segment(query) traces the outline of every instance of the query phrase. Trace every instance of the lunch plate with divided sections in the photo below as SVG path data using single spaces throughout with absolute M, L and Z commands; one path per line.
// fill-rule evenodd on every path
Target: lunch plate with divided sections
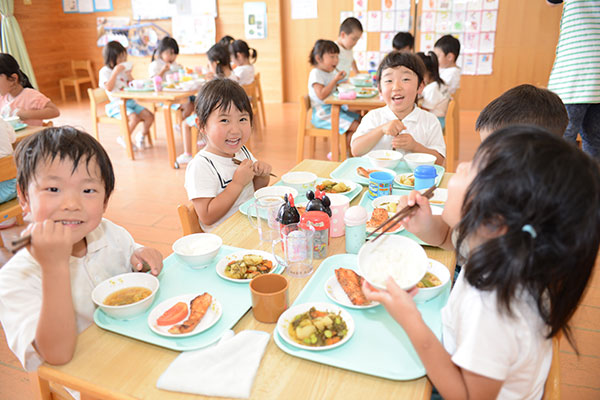
M 353 181 L 362 185 L 368 186 L 369 182 L 368 178 L 360 176 L 356 171 L 358 167 L 362 167 L 368 170 L 380 170 L 381 168 L 374 167 L 369 159 L 366 157 L 356 157 L 348 158 L 333 171 L 331 172 L 330 176 L 335 179 L 348 179 Z M 403 174 L 413 172 L 408 166 L 405 161 L 402 160 L 393 170 L 398 174 Z M 435 182 L 438 187 L 445 172 L 445 168 L 436 164 L 435 166 L 437 174 Z M 406 186 L 401 186 L 394 180 L 394 186 L 405 188 L 409 188 Z
M 228 254 L 244 250 L 240 248 L 223 245 L 214 259 L 206 269 L 193 269 L 173 254 L 166 258 L 163 263 L 163 268 L 158 278 L 160 282 L 160 287 L 155 297 L 153 305 L 145 312 L 130 320 L 119 320 L 111 318 L 98 308 L 94 314 L 94 321 L 101 328 L 152 344 L 178 351 L 187 351 L 205 347 L 219 340 L 224 333 L 235 325 L 251 307 L 251 297 L 247 285 L 242 285 L 223 279 L 217 275 L 215 268 L 218 261 Z M 208 292 L 219 301 L 222 314 L 215 324 L 201 333 L 187 337 L 168 337 L 159 335 L 151 330 L 147 321 L 150 313 L 165 300 L 188 293 L 200 293 Z
M 305 350 L 289 344 L 282 339 L 276 328 L 273 333 L 274 341 L 281 350 L 293 356 L 352 371 L 393 380 L 410 380 L 420 378 L 426 374 L 425 369 L 404 330 L 387 312 L 382 305 L 367 309 L 345 308 L 353 318 L 355 327 L 353 337 L 342 346 L 324 351 Z M 357 271 L 357 255 L 347 254 L 338 254 L 324 260 L 290 307 L 309 302 L 320 302 L 331 303 L 324 289 L 325 284 L 337 268 L 343 267 Z M 442 332 L 441 308 L 446 304 L 450 290 L 449 284 L 440 295 L 427 302 L 416 304 L 425 322 L 439 339 Z

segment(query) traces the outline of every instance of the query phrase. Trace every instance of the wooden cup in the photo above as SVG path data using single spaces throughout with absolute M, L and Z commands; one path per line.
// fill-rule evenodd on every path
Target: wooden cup
M 266 323 L 276 323 L 279 317 L 288 307 L 288 281 L 284 276 L 277 274 L 264 274 L 252 279 L 249 285 L 252 297 L 253 314 L 256 320 Z

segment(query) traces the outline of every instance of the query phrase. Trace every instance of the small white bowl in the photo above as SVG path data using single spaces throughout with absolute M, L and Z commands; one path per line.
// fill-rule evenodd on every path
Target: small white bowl
M 222 239 L 217 235 L 209 233 L 197 233 L 182 237 L 173 243 L 172 249 L 177 256 L 185 263 L 190 265 L 190 267 L 199 269 L 207 266 L 217 255 L 223 243 Z
M 392 169 L 396 167 L 402 159 L 403 157 L 402 153 L 392 150 L 373 150 L 367 154 L 367 156 L 374 167 L 381 168 L 385 168 Z
M 10 117 L 3 117 L 3 120 L 8 123 L 14 128 L 20 122 L 20 118 L 17 116 L 14 116 Z
M 346 93 L 351 92 L 355 90 L 355 88 L 353 85 L 346 83 L 342 83 L 344 84 L 339 84 L 337 87 L 339 93 Z
M 148 273 L 132 272 L 115 276 L 104 281 L 97 285 L 92 292 L 92 300 L 104 313 L 113 318 L 121 320 L 130 319 L 146 311 L 151 305 L 159 288 L 159 280 L 154 276 Z M 150 289 L 152 291 L 151 295 L 140 301 L 131 304 L 119 306 L 109 306 L 104 304 L 105 299 L 111 294 L 117 291 L 130 287 L 142 287 Z
M 369 81 L 370 77 L 362 76 L 356 75 L 358 76 L 351 77 L 350 76 L 349 81 L 352 85 L 359 86 L 364 86 L 368 84 L 368 79 Z
M 285 193 L 286 195 L 291 193 L 295 200 L 298 195 L 298 191 L 294 188 L 287 186 L 279 185 L 274 186 L 270 186 L 264 187 L 255 191 L 254 195 L 255 199 L 259 199 L 263 197 L 279 197 L 283 201 Z
M 300 193 L 304 193 L 309 190 L 313 190 L 314 192 L 317 178 L 317 175 L 311 172 L 305 171 L 296 171 L 292 172 L 289 172 L 283 175 L 281 179 L 288 186 L 295 189 Z
M 427 272 L 434 274 L 441 281 L 441 285 L 429 288 L 419 288 L 418 293 L 412 298 L 416 302 L 424 302 L 429 300 L 439 295 L 450 282 L 450 274 L 448 269 L 444 265 L 439 262 L 435 260 L 430 259 L 427 268 Z
M 434 165 L 436 158 L 434 155 L 425 153 L 409 153 L 403 156 L 409 168 L 413 171 L 415 170 L 417 166 L 424 165 Z
M 412 288 L 424 277 L 428 263 L 428 259 L 424 249 L 415 241 L 407 237 L 395 235 L 385 235 L 374 241 L 369 241 L 360 248 L 358 255 L 358 265 L 361 275 L 373 286 L 380 289 L 385 289 L 388 276 L 392 276 L 400 287 L 406 291 Z

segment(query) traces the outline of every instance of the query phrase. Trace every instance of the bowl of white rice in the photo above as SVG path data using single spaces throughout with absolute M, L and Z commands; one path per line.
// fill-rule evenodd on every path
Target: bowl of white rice
M 370 241 L 361 247 L 358 254 L 358 266 L 361 274 L 374 288 L 385 289 L 388 277 L 392 277 L 395 281 L 402 289 L 407 290 L 411 289 L 422 279 L 426 272 L 429 261 L 424 249 L 415 241 L 407 237 L 395 235 L 385 235 L 374 241 Z
M 209 233 L 197 233 L 182 237 L 173 243 L 172 248 L 179 259 L 193 268 L 204 268 L 216 257 L 223 243 L 221 238 L 217 235 Z

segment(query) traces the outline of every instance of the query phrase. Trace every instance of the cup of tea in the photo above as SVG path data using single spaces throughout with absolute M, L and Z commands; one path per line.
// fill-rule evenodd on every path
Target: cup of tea
M 249 282 L 252 300 L 252 309 L 255 319 L 261 322 L 268 323 L 276 323 L 279 317 L 288 307 L 289 302 L 288 293 L 289 282 L 284 276 L 277 274 L 264 274 L 256 277 Z
M 264 196 L 254 200 L 256 201 L 249 206 L 247 214 L 249 220 L 252 226 L 258 230 L 260 239 L 262 241 L 273 241 L 279 239 L 279 223 L 276 219 L 278 211 L 284 201 L 280 196 Z
M 309 225 L 301 227 L 300 223 L 294 223 L 281 226 L 280 231 L 280 238 L 272 243 L 272 252 L 279 264 L 284 265 L 291 276 L 300 277 L 308 275 L 313 271 L 313 244 L 315 232 L 315 228 Z
M 394 177 L 393 175 L 387 172 L 383 171 L 376 171 L 369 174 L 369 178 L 368 197 L 371 199 L 392 194 L 392 188 Z

